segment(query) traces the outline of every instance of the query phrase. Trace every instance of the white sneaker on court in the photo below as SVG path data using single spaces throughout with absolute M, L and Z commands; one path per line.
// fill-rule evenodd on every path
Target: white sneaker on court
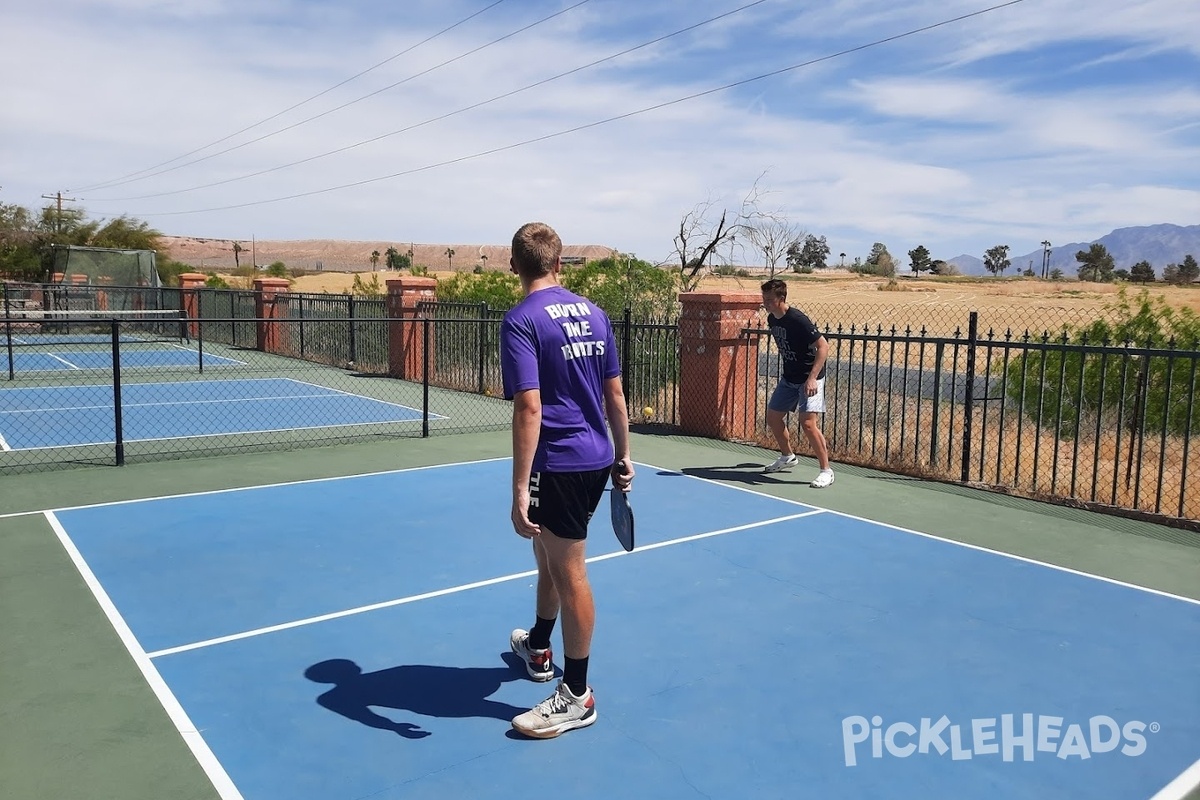
M 795 454 L 782 455 L 769 465 L 766 466 L 763 470 L 764 473 L 772 473 L 784 470 L 794 466 L 799 462 Z
M 823 469 L 809 485 L 813 488 L 824 488 L 829 486 L 834 483 L 835 477 L 834 472 L 830 469 Z
M 576 697 L 567 686 L 564 681 L 560 681 L 555 693 L 529 711 L 515 717 L 511 723 L 513 728 L 526 736 L 542 739 L 554 738 L 567 731 L 591 725 L 597 720 L 593 694 L 589 686 L 581 697 Z
M 529 633 L 523 629 L 517 629 L 512 632 L 510 639 L 510 646 L 513 652 L 522 658 L 530 678 L 536 681 L 543 682 L 551 680 L 554 676 L 554 672 L 551 649 L 537 650 L 531 649 L 528 645 Z

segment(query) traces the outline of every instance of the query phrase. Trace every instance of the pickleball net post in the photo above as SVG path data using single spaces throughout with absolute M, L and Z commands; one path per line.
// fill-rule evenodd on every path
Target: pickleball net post
M 758 364 L 756 338 L 745 334 L 743 330 L 755 326 L 755 318 L 762 302 L 761 294 L 738 292 L 686 292 L 678 294 L 682 305 L 680 320 L 680 378 L 679 395 L 680 427 L 685 433 L 720 439 L 750 441 L 757 440 L 756 383 Z
M 117 466 L 123 466 L 125 462 L 123 435 L 123 424 L 120 355 L 121 323 L 115 317 L 111 322 L 111 343 L 113 378 L 115 462 Z
M 3 286 L 3 298 L 5 325 L 5 335 L 8 366 L 8 377 L 10 381 L 15 379 L 15 374 L 12 339 L 12 327 L 11 310 L 8 284 L 5 282 Z

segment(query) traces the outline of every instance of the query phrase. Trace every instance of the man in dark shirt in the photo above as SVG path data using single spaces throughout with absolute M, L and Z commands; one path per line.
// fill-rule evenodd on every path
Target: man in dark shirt
M 818 414 L 824 411 L 825 364 L 828 351 L 828 342 L 807 316 L 787 303 L 787 284 L 778 278 L 762 283 L 763 306 L 768 312 L 768 324 L 779 351 L 782 364 L 782 376 L 769 402 L 766 415 L 767 423 L 780 448 L 781 456 L 763 470 L 770 473 L 787 469 L 797 464 L 785 418 L 788 413 L 798 410 L 800 414 L 800 426 L 818 461 L 820 472 L 810 485 L 815 488 L 824 488 L 834 483 L 834 474 L 830 467 L 827 444 L 817 421 Z

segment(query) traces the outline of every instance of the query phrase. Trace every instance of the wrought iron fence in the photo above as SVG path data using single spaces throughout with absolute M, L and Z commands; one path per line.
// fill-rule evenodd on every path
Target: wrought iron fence
M 1200 343 L 1112 341 L 1045 333 L 979 332 L 977 314 L 971 313 L 967 329 L 936 337 L 925 330 L 851 326 L 825 329 L 830 348 L 826 372 L 826 409 L 821 425 L 834 460 L 1005 491 L 1040 499 L 1141 512 L 1165 519 L 1200 520 L 1200 466 L 1192 463 L 1200 429 Z M 756 340 L 757 377 L 749 404 L 756 408 L 758 430 L 765 426 L 766 401 L 780 375 L 780 363 L 768 330 L 747 328 L 746 335 Z M 756 443 L 775 447 L 766 435 Z

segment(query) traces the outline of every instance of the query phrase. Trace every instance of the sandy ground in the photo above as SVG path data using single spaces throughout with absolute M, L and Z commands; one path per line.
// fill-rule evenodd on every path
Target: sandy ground
M 374 251 L 380 254 L 378 264 L 383 266 L 387 249 L 392 246 L 402 255 L 412 249 L 414 263 L 434 271 L 471 271 L 477 265 L 507 264 L 511 248 L 505 245 L 445 244 L 375 241 L 307 240 L 277 241 L 238 241 L 242 250 L 235 258 L 234 241 L 226 240 L 163 236 L 161 241 L 167 254 L 173 259 L 194 266 L 200 271 L 229 272 L 238 265 L 247 266 L 255 263 L 265 266 L 280 260 L 289 268 L 313 272 L 353 272 L 374 270 L 370 257 Z M 564 256 L 577 256 L 590 259 L 603 258 L 613 252 L 613 248 L 600 245 L 564 245 Z M 453 256 L 447 255 L 447 250 L 454 250 Z

